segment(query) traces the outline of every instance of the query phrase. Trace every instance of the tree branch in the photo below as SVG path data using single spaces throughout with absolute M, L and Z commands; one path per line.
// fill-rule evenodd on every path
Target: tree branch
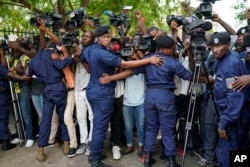
M 73 6 L 70 0 L 68 0 L 68 2 L 69 6 L 72 11 L 74 10 Z
M 88 3 L 89 5 L 89 0 L 82 0 L 81 3 L 81 7 L 87 7 Z
M 25 0 L 12 0 L 10 1 L 15 3 L 15 6 L 18 6 L 26 8 L 31 10 L 37 13 L 41 14 L 44 13 L 40 10 L 36 8 L 32 8 L 31 4 L 29 3 Z M 8 4 L 6 3 L 2 2 L 4 3 L 2 4 Z

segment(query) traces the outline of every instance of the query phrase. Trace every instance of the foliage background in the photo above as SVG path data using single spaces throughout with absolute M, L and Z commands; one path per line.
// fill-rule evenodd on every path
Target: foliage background
M 132 6 L 134 8 L 129 12 L 129 16 L 132 27 L 131 26 L 130 34 L 135 31 L 136 20 L 134 16 L 133 9 L 140 9 L 145 19 L 145 23 L 147 27 L 154 25 L 163 29 L 168 30 L 168 27 L 165 21 L 167 16 L 171 14 L 185 15 L 186 14 L 182 9 L 180 5 L 180 0 L 160 0 L 0 0 L 0 30 L 4 29 L 15 29 L 17 32 L 21 29 L 27 29 L 33 31 L 37 31 L 36 28 L 31 26 L 29 21 L 32 16 L 31 12 L 43 13 L 48 12 L 54 12 L 62 15 L 66 17 L 65 13 L 69 11 L 77 10 L 81 6 L 85 8 L 89 16 L 95 16 L 99 17 L 102 24 L 108 24 L 109 17 L 103 15 L 103 11 L 108 10 L 112 11 L 117 14 L 120 13 L 123 6 L 126 5 Z M 246 18 L 244 13 L 245 9 L 244 3 L 248 0 L 236 0 L 234 8 L 237 12 L 235 19 L 239 20 L 243 20 Z

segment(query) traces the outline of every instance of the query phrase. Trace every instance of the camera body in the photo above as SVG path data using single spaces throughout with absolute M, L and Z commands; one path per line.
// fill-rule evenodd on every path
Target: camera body
M 117 15 L 114 13 L 110 11 L 107 10 L 103 12 L 103 14 L 110 17 L 109 22 L 109 24 L 117 28 L 119 32 L 119 35 L 122 36 L 126 36 L 126 35 L 128 32 L 131 26 L 130 24 L 130 20 L 127 15 L 126 13 L 123 13 L 119 15 Z M 123 26 L 122 28 L 119 26 Z
M 33 16 L 30 20 L 30 24 L 33 26 L 40 26 L 39 22 L 37 20 L 38 17 L 42 18 L 44 21 L 46 26 L 48 27 L 53 26 L 62 25 L 63 21 L 62 20 L 62 15 L 61 15 L 54 13 L 49 13 L 49 12 L 45 14 L 32 13 L 36 16 L 34 18 Z
M 127 59 L 132 56 L 134 53 L 133 44 L 127 41 L 123 46 L 123 48 L 122 48 L 120 53 L 123 59 L 124 58 L 125 60 L 129 60 Z
M 188 24 L 188 22 L 186 18 L 185 17 L 180 15 L 181 16 L 171 15 L 167 17 L 166 21 L 169 26 L 171 22 L 171 21 L 175 21 L 176 22 L 178 26 L 180 26 Z
M 130 20 L 128 19 L 127 14 L 122 13 L 121 15 L 117 15 L 114 13 L 109 11 L 105 11 L 104 14 L 110 16 L 109 23 L 110 21 L 110 25 L 112 25 L 116 27 L 122 25 L 122 24 L 126 25 L 128 24 Z
M 68 47 L 72 46 L 75 42 L 78 42 L 78 40 L 77 36 L 79 35 L 79 31 L 73 31 L 75 32 L 69 32 L 71 33 L 67 32 L 64 32 L 66 33 L 62 36 L 61 41 L 62 45 Z
M 137 46 L 137 50 L 145 52 L 149 52 L 152 53 L 156 51 L 156 47 L 155 43 L 153 39 L 153 36 L 149 35 L 150 34 L 146 34 L 142 36 L 140 37 L 142 38 L 140 38 Z
M 153 36 L 152 36 L 148 34 L 144 35 L 139 35 L 139 39 L 134 41 L 130 42 L 128 40 L 125 42 L 121 51 L 121 56 L 126 60 L 134 54 L 134 52 L 140 51 L 144 53 L 148 52 L 153 53 L 156 51 L 156 46 L 153 39 Z
M 197 57 L 197 61 L 205 61 L 206 59 L 207 58 L 205 53 L 206 51 L 207 40 L 205 36 L 206 31 L 208 31 L 212 29 L 212 25 L 210 22 L 206 21 L 205 22 L 201 20 L 195 20 L 189 25 L 188 26 L 188 30 L 187 34 L 190 35 L 190 46 L 192 50 L 196 56 Z
M 73 28 L 78 28 L 76 27 L 80 28 L 83 24 L 86 18 L 87 13 L 86 12 L 85 8 L 81 7 L 80 8 L 74 11 L 71 11 L 68 13 L 70 18 L 68 21 L 70 25 L 75 26 L 75 25 L 77 26 Z
M 196 13 L 196 14 L 199 18 L 203 16 L 206 18 L 204 19 L 209 19 L 213 18 L 213 13 L 212 15 L 213 10 L 212 7 L 212 3 L 216 3 L 214 2 L 219 0 L 203 0 L 203 3 L 201 3 L 195 13 Z

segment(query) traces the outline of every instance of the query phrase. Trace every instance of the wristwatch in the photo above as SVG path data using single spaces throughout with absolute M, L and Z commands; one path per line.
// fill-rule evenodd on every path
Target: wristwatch
M 75 55 L 72 54 L 71 56 L 74 60 Z

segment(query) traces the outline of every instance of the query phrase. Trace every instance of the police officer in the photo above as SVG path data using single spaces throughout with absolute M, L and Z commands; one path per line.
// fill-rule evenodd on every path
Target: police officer
M 56 111 L 59 117 L 59 122 L 61 130 L 61 138 L 64 142 L 64 154 L 67 155 L 69 148 L 69 138 L 67 128 L 64 122 L 64 111 L 66 106 L 67 92 L 66 86 L 63 80 L 64 75 L 62 69 L 68 65 L 73 62 L 73 56 L 69 56 L 65 47 L 62 47 L 62 51 L 63 55 L 68 57 L 63 60 L 52 60 L 51 55 L 56 54 L 53 49 L 42 49 L 38 51 L 34 58 L 30 60 L 29 67 L 29 75 L 36 75 L 38 80 L 43 83 L 45 87 L 43 96 L 44 100 L 43 107 L 43 118 L 40 124 L 39 136 L 38 145 L 39 146 L 37 155 L 36 159 L 41 162 L 45 161 L 44 147 L 47 146 L 49 139 L 51 128 L 51 121 L 54 108 L 56 106 Z M 40 41 L 45 41 L 45 36 L 44 38 L 45 31 L 40 28 Z M 41 45 L 46 47 L 46 43 Z
M 155 56 L 148 59 L 133 61 L 125 61 L 121 58 L 112 54 L 107 48 L 110 42 L 111 38 L 109 31 L 109 26 L 101 26 L 96 29 L 95 35 L 97 39 L 97 43 L 85 48 L 81 56 L 81 60 L 85 61 L 89 64 L 90 70 L 90 80 L 88 84 L 86 92 L 88 100 L 92 108 L 94 117 L 93 122 L 93 129 L 92 140 L 90 144 L 90 161 L 92 167 L 105 167 L 109 166 L 101 162 L 101 157 L 103 150 L 103 146 L 111 114 L 113 112 L 114 100 L 115 81 L 107 84 L 103 85 L 99 82 L 99 78 L 104 74 L 112 75 L 115 71 L 115 67 L 129 68 L 133 68 L 137 67 L 151 63 L 157 65 L 161 63 L 161 58 Z
M 9 82 L 7 79 L 7 77 L 20 80 L 27 80 L 30 78 L 26 76 L 20 76 L 9 71 L 6 67 L 7 65 L 4 56 L 2 48 L 0 48 L 0 100 L 0 139 L 3 141 L 2 150 L 5 151 L 13 148 L 16 147 L 16 144 L 11 144 L 9 141 L 9 131 L 8 127 L 9 119 L 9 115 L 11 103 L 11 96 L 9 86 Z
M 235 82 L 235 76 L 245 75 L 247 71 L 243 63 L 240 59 L 236 52 L 232 52 L 230 49 L 230 36 L 225 32 L 220 32 L 212 35 L 208 43 L 210 44 L 212 52 L 216 59 L 215 66 L 215 71 L 214 90 L 215 102 L 218 107 L 220 114 L 220 119 L 218 127 L 219 140 L 217 145 L 216 152 L 217 158 L 219 162 L 219 166 L 228 167 L 230 161 L 229 152 L 233 150 L 239 150 L 244 149 L 247 137 L 245 128 L 246 120 L 249 116 L 249 111 L 248 111 L 246 99 L 247 89 L 245 89 L 241 92 L 234 91 L 232 88 L 232 83 Z
M 146 157 L 144 163 L 144 167 L 149 167 L 156 162 L 153 158 L 151 153 L 155 151 L 155 144 L 156 138 L 158 134 L 159 129 L 161 129 L 162 139 L 163 137 L 163 143 L 165 147 L 165 153 L 167 156 L 169 167 L 176 167 L 180 166 L 175 162 L 176 150 L 176 144 L 175 139 L 176 135 L 175 130 L 176 118 L 177 114 L 175 108 L 175 96 L 173 91 L 176 87 L 174 81 L 174 76 L 175 74 L 182 78 L 186 80 L 191 79 L 192 73 L 189 71 L 172 56 L 174 53 L 175 43 L 173 39 L 167 36 L 161 36 L 156 39 L 156 45 L 159 52 L 155 53 L 164 59 L 164 63 L 162 66 L 158 67 L 151 65 L 132 70 L 127 70 L 121 73 L 111 76 L 105 76 L 99 79 L 103 84 L 111 80 L 115 80 L 120 79 L 126 75 L 130 75 L 134 73 L 146 72 L 146 79 L 147 89 L 145 95 L 144 107 L 146 123 L 146 130 L 145 137 L 144 150 L 146 153 Z M 153 55 L 152 54 L 147 54 L 149 55 L 145 55 L 145 60 Z

